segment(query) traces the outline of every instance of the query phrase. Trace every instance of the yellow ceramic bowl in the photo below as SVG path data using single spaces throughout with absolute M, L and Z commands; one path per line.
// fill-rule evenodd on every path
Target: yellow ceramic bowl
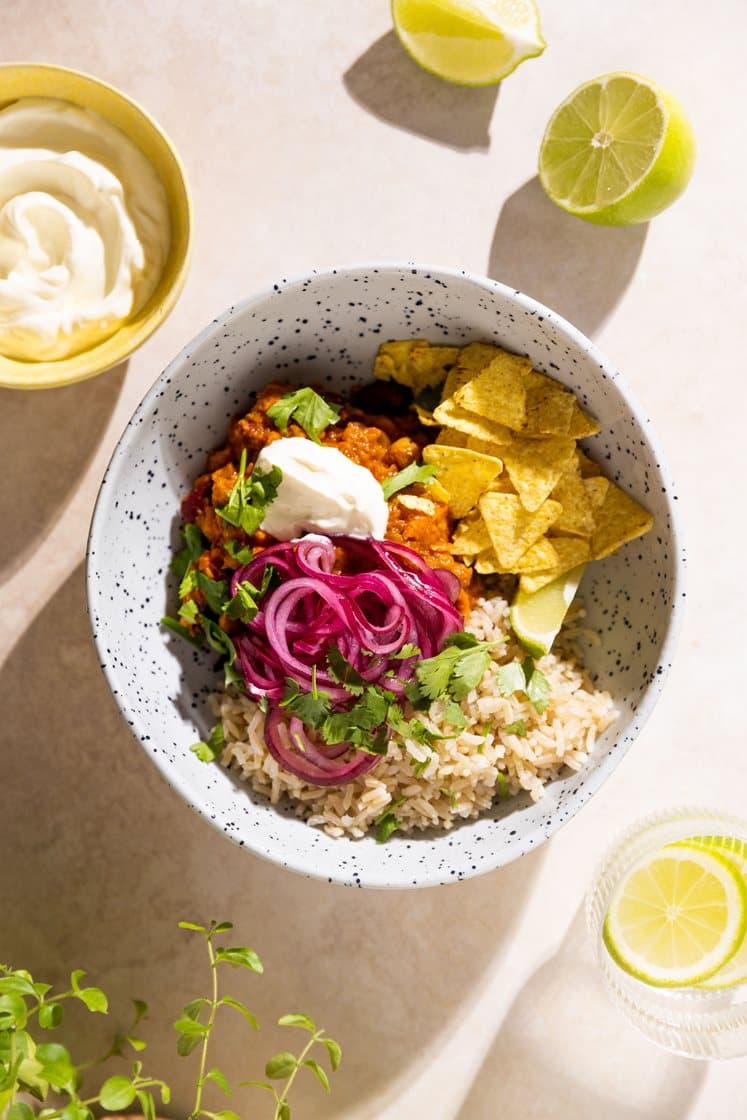
M 113 87 L 84 73 L 56 66 L 36 64 L 0 65 L 0 108 L 22 97 L 45 97 L 62 99 L 97 113 L 123 132 L 139 147 L 158 173 L 166 192 L 171 220 L 171 247 L 161 278 L 149 301 L 113 335 L 101 343 L 74 356 L 56 361 L 25 362 L 0 356 L 0 387 L 35 389 L 63 386 L 97 375 L 123 361 L 157 329 L 173 308 L 185 282 L 190 252 L 191 204 L 184 168 L 170 141 L 156 123 L 140 106 Z

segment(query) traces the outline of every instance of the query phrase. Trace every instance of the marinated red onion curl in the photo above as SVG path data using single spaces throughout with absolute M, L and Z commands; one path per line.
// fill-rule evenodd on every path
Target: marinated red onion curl
M 234 573 L 231 586 L 232 596 L 244 580 L 259 588 L 268 565 L 281 576 L 279 585 L 265 592 L 256 615 L 234 639 L 238 663 L 249 695 L 270 701 L 264 732 L 269 751 L 284 769 L 314 785 L 341 785 L 375 767 L 381 756 L 356 750 L 351 743 L 328 744 L 312 736 L 296 716 L 288 716 L 279 705 L 290 677 L 304 693 L 322 689 L 331 698 L 333 711 L 345 711 L 355 699 L 330 671 L 327 655 L 334 645 L 365 682 L 382 687 L 400 697 L 418 662 L 440 652 L 447 636 L 462 629 L 463 617 L 454 605 L 461 587 L 452 572 L 431 569 L 418 553 L 393 541 L 338 535 L 329 537 L 311 533 L 301 539 L 272 545 Z M 419 654 L 404 658 L 396 656 L 407 644 L 417 648 Z

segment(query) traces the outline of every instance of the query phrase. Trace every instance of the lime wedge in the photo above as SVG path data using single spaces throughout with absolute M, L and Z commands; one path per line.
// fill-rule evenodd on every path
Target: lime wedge
M 685 842 L 677 842 L 645 856 L 628 871 L 614 892 L 604 921 L 603 940 L 610 954 L 622 969 L 646 983 L 657 987 L 690 986 L 701 983 L 720 969 L 737 953 L 744 939 L 747 926 L 747 888 L 738 867 L 720 852 Z
M 439 77 L 454 83 L 475 86 L 494 84 L 505 78 L 524 60 L 541 54 L 546 46 L 540 31 L 538 10 L 533 0 L 392 0 L 392 15 L 396 32 L 404 48 L 420 66 Z
M 511 606 L 509 614 L 510 623 L 519 641 L 534 658 L 540 657 L 549 651 L 560 629 L 568 609 L 575 595 L 586 565 L 582 564 L 559 577 L 532 594 L 518 590 Z
M 710 977 L 697 985 L 710 990 L 728 988 L 747 982 L 747 936 L 745 936 L 740 947 L 727 963 Z M 700 836 L 688 840 L 689 844 L 718 852 L 732 861 L 738 868 L 747 883 L 747 843 L 735 837 L 729 836 Z
M 574 215 L 594 223 L 623 226 L 647 221 L 673 203 L 686 188 L 694 168 L 695 144 L 690 123 L 678 102 L 653 82 L 637 75 L 622 72 L 610 74 L 582 84 L 558 107 L 548 123 L 540 148 L 539 175 L 543 187 L 553 202 Z

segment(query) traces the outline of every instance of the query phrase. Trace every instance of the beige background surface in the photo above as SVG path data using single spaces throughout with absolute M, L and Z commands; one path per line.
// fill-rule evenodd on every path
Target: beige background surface
M 253 1077 L 277 1040 L 269 1025 L 285 1009 L 305 1008 L 345 1044 L 345 1062 L 328 1101 L 311 1077 L 296 1098 L 301 1117 L 580 1120 L 718 1120 L 746 1115 L 747 1060 L 718 1065 L 688 1063 L 648 1045 L 607 1003 L 589 961 L 579 910 L 596 859 L 618 830 L 649 809 L 693 801 L 743 810 L 747 768 L 741 701 L 745 686 L 744 625 L 745 268 L 744 45 L 747 17 L 741 0 L 726 0 L 706 11 L 695 0 L 541 1 L 548 52 L 519 69 L 497 92 L 453 90 L 415 69 L 392 36 L 386 0 L 16 0 L 4 6 L 0 59 L 60 62 L 98 74 L 138 98 L 170 132 L 186 163 L 195 201 L 194 259 L 185 293 L 167 324 L 127 365 L 87 384 L 32 396 L 0 390 L 0 700 L 3 716 L 0 893 L 3 903 L 0 955 L 51 978 L 82 965 L 109 990 L 120 1019 L 130 994 L 151 1000 L 149 1063 L 175 1084 L 174 1117 L 187 1113 L 190 1071 L 174 1054 L 170 1020 L 206 982 L 198 947 L 174 928 L 179 917 L 229 917 L 266 961 L 265 977 L 237 983 L 268 1028 L 258 1039 L 225 1033 L 213 1059 L 230 1071 Z M 131 740 L 97 667 L 84 612 L 83 561 L 87 528 L 101 474 L 128 416 L 166 362 L 217 312 L 276 278 L 326 264 L 402 257 L 469 268 L 523 288 L 585 328 L 620 366 L 656 424 L 678 485 L 689 536 L 689 606 L 676 664 L 663 699 L 637 745 L 593 802 L 545 847 L 502 871 L 451 888 L 399 895 L 355 892 L 298 879 L 237 850 L 190 813 Z M 692 116 L 699 143 L 698 171 L 686 197 L 649 227 L 619 231 L 590 228 L 551 207 L 533 174 L 539 140 L 550 112 L 578 81 L 620 67 L 647 73 L 677 92 Z M 243 1116 L 262 1116 L 261 1100 L 245 1096 L 236 1103 Z M 80 1023 L 81 1045 L 90 1045 L 95 1024 Z

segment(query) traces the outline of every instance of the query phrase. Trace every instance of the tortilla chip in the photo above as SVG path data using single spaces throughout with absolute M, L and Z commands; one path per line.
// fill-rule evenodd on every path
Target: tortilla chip
M 434 418 L 433 413 L 429 410 L 422 407 L 416 403 L 413 403 L 411 407 L 413 408 L 421 424 L 428 427 L 440 426 L 438 422 Z
M 482 516 L 478 514 L 468 519 L 463 519 L 459 524 L 454 535 L 452 547 L 452 552 L 458 555 L 467 556 L 475 555 L 492 548 L 487 527 Z
M 576 452 L 576 457 L 581 475 L 583 479 L 600 476 L 602 470 L 595 461 L 588 457 L 581 448 L 577 447 Z
M 591 542 L 591 554 L 593 559 L 601 559 L 613 553 L 623 544 L 649 531 L 653 524 L 653 517 L 628 494 L 610 481 L 601 505 L 595 512 L 596 527 Z
M 530 360 L 502 351 L 486 368 L 458 390 L 454 396 L 455 403 L 480 417 L 516 430 L 521 429 L 526 422 L 526 398 L 525 375 L 531 368 Z
M 601 427 L 598 422 L 583 411 L 575 400 L 571 416 L 568 430 L 568 434 L 576 439 L 580 439 L 595 435 L 601 431 Z
M 577 461 L 572 457 L 568 469 L 564 472 L 551 494 L 552 498 L 560 503 L 563 508 L 562 514 L 553 526 L 555 532 L 587 538 L 591 537 L 595 527 L 594 514 L 590 498 L 581 475 Z
M 480 575 L 491 574 L 505 574 L 505 570 L 500 564 L 496 554 L 492 547 L 488 547 L 479 553 L 476 557 L 474 563 L 474 568 Z
M 509 443 L 512 438 L 512 431 L 503 425 L 494 423 L 464 409 L 455 402 L 455 398 L 451 397 L 440 404 L 434 411 L 434 419 L 446 427 L 455 429 L 467 435 L 490 442 L 501 444 Z
M 479 508 L 489 532 L 491 543 L 502 569 L 508 572 L 516 571 L 516 564 L 527 550 L 544 535 L 549 527 L 560 515 L 561 507 L 557 502 L 548 499 L 537 511 L 531 512 L 525 509 L 517 496 L 493 492 L 483 494 L 478 503 Z
M 506 470 L 525 508 L 531 512 L 540 508 L 557 484 L 573 456 L 576 442 L 566 437 L 548 437 L 541 440 L 524 439 L 516 436 L 509 444 L 501 449 Z
M 437 512 L 437 508 L 434 502 L 428 498 L 406 493 L 397 494 L 395 498 L 404 508 L 419 512 L 424 513 L 431 517 L 435 516 Z
M 468 442 L 468 436 L 464 433 L 455 429 L 442 427 L 435 441 L 435 444 L 441 446 L 466 447 Z
M 497 493 L 516 494 L 516 490 L 504 468 L 504 472 L 486 488 L 486 493 L 494 492 Z
M 479 452 L 501 458 L 501 449 L 502 445 L 494 442 L 485 440 L 472 436 L 466 436 L 466 447 Z
M 551 435 L 567 435 L 575 402 L 573 394 L 559 383 L 532 368 L 525 376 L 526 396 L 526 419 L 520 433 L 524 437 Z
M 520 582 L 520 589 L 529 593 L 533 593 L 560 576 L 590 559 L 590 549 L 588 541 L 569 537 L 552 537 L 551 542 L 558 557 L 557 561 L 552 567 L 521 575 Z
M 596 517 L 596 513 L 601 507 L 611 484 L 609 480 L 602 476 L 596 476 L 583 479 L 583 484 L 590 502 L 594 516 Z
M 374 365 L 374 377 L 383 380 L 393 380 L 412 389 L 415 395 L 427 388 L 434 388 L 444 382 L 448 372 L 456 362 L 459 352 L 459 348 L 443 346 L 431 346 L 427 340 L 411 340 L 407 341 L 389 341 L 380 346 Z
M 503 471 L 503 465 L 500 459 L 464 448 L 457 448 L 432 444 L 425 447 L 423 454 L 424 462 L 437 466 L 439 481 L 449 495 L 449 510 L 454 518 L 461 518 L 475 507 L 480 496 L 486 488 Z
M 512 572 L 508 572 L 500 563 L 494 549 L 490 547 L 477 554 L 474 564 L 475 570 L 481 574 L 512 574 L 530 572 L 543 569 L 555 562 L 556 554 L 548 538 L 544 537 L 531 546 L 514 566 Z
M 448 493 L 435 476 L 427 481 L 426 486 L 426 492 L 428 497 L 435 502 L 440 502 L 444 504 L 448 504 L 449 497 Z

